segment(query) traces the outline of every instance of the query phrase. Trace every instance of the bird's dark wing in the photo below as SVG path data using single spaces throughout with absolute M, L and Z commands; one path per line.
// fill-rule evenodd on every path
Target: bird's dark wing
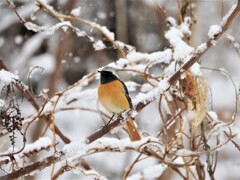
M 125 92 L 125 94 L 129 103 L 131 110 L 133 107 L 132 102 L 130 97 L 129 94 L 128 90 L 125 84 L 124 85 L 124 81 L 123 83 L 120 79 L 120 81 L 122 84 L 124 88 Z

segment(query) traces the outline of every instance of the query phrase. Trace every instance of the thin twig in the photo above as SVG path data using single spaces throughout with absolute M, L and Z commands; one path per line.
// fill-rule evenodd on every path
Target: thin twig
M 199 60 L 202 55 L 204 55 L 207 50 L 212 46 L 211 41 L 219 39 L 220 37 L 226 30 L 230 25 L 237 14 L 240 10 L 240 0 L 237 6 L 229 17 L 226 24 L 224 24 L 222 28 L 223 30 L 212 39 L 211 39 L 206 43 L 207 45 L 207 49 L 202 52 L 197 52 L 191 57 L 189 61 L 185 64 L 169 79 L 169 83 L 172 85 L 179 79 L 181 75 L 184 70 L 189 69 L 193 64 Z M 61 152 L 43 159 L 43 160 L 37 162 L 29 165 L 19 170 L 13 172 L 5 176 L 0 177 L 3 179 L 12 179 L 20 177 L 26 174 L 28 174 L 36 170 L 43 169 L 50 166 L 52 164 L 60 161 L 63 160 L 64 153 L 61 150 Z M 193 164 L 192 160 L 188 163 L 181 164 L 173 163 L 173 161 L 167 162 L 166 162 L 164 158 L 154 151 L 152 151 L 149 149 L 145 149 L 143 150 L 141 149 L 144 153 L 153 157 L 154 157 L 164 163 L 165 163 L 175 171 L 184 179 L 187 179 L 179 169 L 180 167 L 182 168 L 186 166 L 192 166 Z M 95 133 L 91 135 L 87 138 L 89 141 L 88 143 L 90 143 L 101 137 L 105 134 L 107 133 L 113 128 L 120 124 L 120 119 L 119 119 L 104 127 L 107 129 L 103 130 L 100 130 Z M 155 98 L 152 99 L 145 103 L 138 103 L 135 110 L 139 111 L 144 108 L 147 104 L 155 100 Z M 198 162 L 199 164 L 198 168 L 200 169 L 200 173 L 202 178 L 204 178 L 204 174 L 202 174 L 203 167 L 200 162 Z M 105 147 L 104 151 L 108 150 Z
M 30 89 L 26 88 L 23 87 L 28 87 L 22 82 L 20 83 L 23 85 L 15 84 L 15 85 L 17 88 L 26 98 L 37 111 L 40 111 L 41 109 L 41 107 L 37 102 L 34 95 L 31 93 Z M 55 124 L 54 127 L 56 133 L 63 141 L 63 142 L 67 144 L 71 142 L 70 139 L 65 136 Z M 7 67 L 4 63 L 3 60 L 0 59 L 0 68 L 9 71 Z M 49 122 L 50 121 L 51 121 L 50 117 L 47 115 L 43 117 L 45 121 Z
M 119 51 L 122 56 L 126 58 L 126 54 L 123 50 L 121 46 L 113 39 L 115 38 L 110 37 L 108 33 L 109 32 L 104 31 L 102 26 L 94 22 L 94 23 L 90 21 L 83 19 L 82 18 L 68 15 L 62 14 L 49 7 L 41 1 L 40 0 L 36 0 L 36 2 L 50 14 L 55 17 L 59 19 L 59 20 L 72 21 L 76 21 L 86 25 L 97 30 L 103 34 Z
M 167 15 L 164 9 L 160 6 L 156 0 L 155 0 L 156 6 L 157 4 L 157 9 L 160 15 L 163 19 L 167 19 L 168 16 Z
M 179 78 L 181 74 L 187 70 L 202 57 L 209 48 L 213 45 L 212 41 L 215 41 L 219 39 L 226 31 L 229 28 L 233 21 L 235 17 L 236 17 L 240 10 L 240 0 L 238 0 L 238 3 L 236 7 L 233 11 L 228 18 L 226 22 L 222 27 L 222 31 L 215 35 L 213 39 L 209 39 L 206 43 L 206 47 L 203 51 L 199 52 L 195 52 L 191 57 L 189 61 L 188 61 L 177 71 L 176 71 L 174 75 L 170 77 L 169 82 L 170 84 L 174 84 Z
M 9 0 L 6 0 L 9 5 L 12 10 L 13 8 L 13 10 L 18 17 L 20 21 L 20 22 L 24 24 L 26 21 L 21 17 L 17 11 L 15 6 L 14 3 Z

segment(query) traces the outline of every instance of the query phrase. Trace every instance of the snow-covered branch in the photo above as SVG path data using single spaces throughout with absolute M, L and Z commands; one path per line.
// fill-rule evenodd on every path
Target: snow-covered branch
M 80 4 L 76 1 L 59 2 L 44 0 L 35 0 L 37 6 L 31 10 L 33 4 L 27 3 L 23 7 L 27 12 L 23 12 L 16 1 L 6 0 L 7 9 L 15 13 L 25 31 L 31 34 L 16 36 L 14 41 L 18 46 L 16 50 L 0 62 L 0 89 L 1 93 L 0 106 L 0 139 L 4 142 L 0 146 L 0 179 L 14 179 L 30 175 L 38 175 L 41 170 L 51 168 L 51 179 L 57 179 L 73 174 L 70 178 L 80 177 L 102 179 L 112 179 L 115 173 L 117 178 L 130 179 L 151 179 L 158 178 L 169 179 L 164 172 L 172 172 L 171 178 L 195 179 L 216 178 L 218 164 L 222 164 L 219 151 L 230 152 L 228 148 L 229 144 L 234 145 L 236 151 L 240 151 L 238 131 L 236 127 L 238 116 L 238 99 L 239 93 L 235 84 L 237 76 L 231 77 L 224 68 L 215 67 L 211 68 L 202 66 L 202 62 L 210 63 L 202 57 L 207 57 L 211 47 L 219 48 L 220 39 L 233 23 L 240 11 L 240 1 L 231 7 L 229 11 L 220 22 L 209 26 L 209 30 L 205 34 L 205 40 L 196 46 L 193 42 L 194 32 L 193 26 L 197 23 L 194 11 L 198 7 L 197 3 L 178 1 L 176 8 L 178 18 L 168 12 L 168 7 L 163 4 L 157 9 L 166 26 L 165 31 L 162 35 L 166 42 L 158 46 L 154 38 L 158 39 L 158 35 L 149 32 L 146 36 L 150 39 L 150 45 L 159 47 L 154 50 L 146 52 L 137 46 L 129 45 L 132 41 L 133 35 L 126 44 L 118 40 L 114 28 L 101 25 L 100 19 L 107 21 L 106 17 L 120 19 L 121 14 L 117 13 L 97 11 L 87 2 Z M 133 108 L 125 111 L 118 116 L 114 116 L 110 123 L 106 123 L 112 115 L 101 106 L 97 97 L 99 78 L 98 67 L 105 65 L 115 68 L 126 85 L 132 100 Z M 220 89 L 217 98 L 221 99 L 223 94 L 227 94 L 228 98 L 223 99 L 224 103 L 229 100 L 229 109 L 223 111 L 212 102 L 217 93 L 210 87 L 211 83 L 218 85 L 216 80 L 212 81 L 210 75 L 205 73 L 206 69 L 227 76 L 227 83 L 232 82 L 235 104 L 228 95 L 229 91 L 223 93 Z M 127 135 L 125 124 L 129 118 L 133 118 L 142 139 L 132 143 Z M 115 48 L 114 53 L 122 56 L 112 63 L 105 52 L 111 48 Z M 99 19 L 89 20 L 83 13 L 86 8 L 86 3 Z M 50 78 L 42 71 L 39 77 L 35 72 L 35 64 L 42 60 L 45 62 L 41 70 L 45 69 Z M 229 32 L 226 37 L 233 45 L 236 51 L 238 49 L 237 36 Z M 4 25 L 0 32 L 10 28 L 12 24 L 16 23 L 16 18 L 8 15 L 9 22 Z M 144 1 L 148 8 L 157 6 L 156 2 Z M 81 53 L 86 51 L 91 60 L 85 60 Z M 0 46 L 8 42 L 0 35 Z M 119 9 L 128 7 L 123 1 Z M 140 43 L 142 37 L 134 34 Z M 82 41 L 76 41 L 74 37 L 80 37 Z M 85 43 L 90 43 L 87 47 L 80 46 Z M 72 49 L 75 49 L 77 55 L 73 55 Z M 24 71 L 33 65 L 28 73 Z M 134 22 L 129 20 L 124 25 Z M 123 75 L 128 76 L 125 82 Z M 73 73 L 73 69 L 77 71 L 77 75 Z M 166 17 L 169 13 L 173 17 Z M 32 12 L 31 20 L 28 18 Z M 96 30 L 96 35 L 91 31 Z M 3 18 L 2 23 L 7 20 Z M 231 108 L 233 103 L 235 107 Z

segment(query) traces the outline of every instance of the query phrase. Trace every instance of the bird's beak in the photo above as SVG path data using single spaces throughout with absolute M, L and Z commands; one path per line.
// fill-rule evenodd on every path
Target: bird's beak
M 102 71 L 100 70 L 97 70 L 101 75 Z

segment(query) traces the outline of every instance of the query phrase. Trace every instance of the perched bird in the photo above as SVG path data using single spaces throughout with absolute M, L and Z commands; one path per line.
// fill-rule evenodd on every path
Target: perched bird
M 115 114 L 120 114 L 124 111 L 132 108 L 132 104 L 126 85 L 120 80 L 118 75 L 114 68 L 110 67 L 106 67 L 99 71 L 101 75 L 100 80 L 100 84 L 98 88 L 98 97 L 100 102 L 106 110 L 113 114 L 113 115 L 110 120 L 110 122 Z M 141 139 L 139 134 L 135 126 L 133 119 L 131 117 L 126 121 L 126 125 L 129 136 L 131 141 L 137 141 Z

